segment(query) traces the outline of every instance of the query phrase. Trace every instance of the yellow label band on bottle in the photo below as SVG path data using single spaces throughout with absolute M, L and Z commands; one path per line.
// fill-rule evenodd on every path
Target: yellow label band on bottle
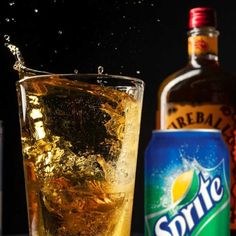
M 208 54 L 213 54 L 217 55 L 218 51 L 217 42 L 217 37 L 213 36 L 214 37 L 199 35 L 197 36 L 193 36 L 188 38 L 188 51 L 189 55 L 193 55 Z
M 170 128 L 174 129 L 189 128 L 210 128 L 223 130 L 222 131 L 223 134 L 228 133 L 231 128 L 231 133 L 235 122 L 233 116 L 234 112 L 232 108 L 227 106 L 219 105 L 200 105 L 194 106 L 190 105 L 168 104 L 166 108 L 166 113 L 165 128 L 170 129 Z

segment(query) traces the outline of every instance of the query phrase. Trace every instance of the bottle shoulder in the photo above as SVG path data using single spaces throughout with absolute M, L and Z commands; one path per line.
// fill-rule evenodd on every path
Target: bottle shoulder
M 192 66 L 188 65 L 183 68 L 177 71 L 164 79 L 160 86 L 159 90 L 161 91 L 166 90 L 176 89 L 178 88 L 189 87 L 189 89 L 195 89 L 200 86 L 206 85 L 208 88 L 210 84 L 211 85 L 216 86 L 216 85 L 226 87 L 224 86 L 230 87 L 234 85 L 236 88 L 236 75 L 234 75 L 224 70 L 220 67 L 209 68 L 209 67 L 203 68 L 205 67 L 198 68 L 190 67 Z
M 214 100 L 217 102 L 221 100 L 232 100 L 232 97 L 235 97 L 236 91 L 236 76 L 228 72 L 223 70 L 220 66 L 216 67 L 205 67 L 195 68 L 190 66 L 192 65 L 188 65 L 180 70 L 172 74 L 165 79 L 162 83 L 158 91 L 158 97 L 166 100 L 183 101 L 210 101 Z
M 162 91 L 164 88 L 169 87 L 171 88 L 172 87 L 177 84 L 181 83 L 181 81 L 184 81 L 192 78 L 196 76 L 195 75 L 200 73 L 200 71 L 201 70 L 192 68 L 188 65 L 184 67 L 171 74 L 164 79 L 161 83 L 159 90 Z

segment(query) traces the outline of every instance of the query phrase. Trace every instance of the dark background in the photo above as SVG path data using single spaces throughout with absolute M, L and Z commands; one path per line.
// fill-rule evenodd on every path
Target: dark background
M 144 226 L 143 221 L 144 212 L 143 207 L 143 167 L 144 151 L 148 143 L 155 125 L 156 92 L 161 82 L 166 76 L 185 65 L 187 61 L 187 32 L 188 12 L 190 8 L 201 6 L 212 6 L 217 10 L 218 22 L 218 29 L 220 30 L 219 53 L 221 65 L 227 70 L 236 73 L 236 18 L 234 1 L 205 1 L 131 0 L 124 1 L 120 0 L 36 0 L 1 0 L 0 7 L 0 117 L 4 122 L 3 183 L 3 234 L 20 233 L 27 232 L 27 220 L 22 161 L 17 104 L 15 88 L 15 83 L 18 78 L 17 73 L 13 70 L 14 58 L 4 45 L 4 35 L 9 35 L 12 43 L 19 46 L 28 67 L 52 72 L 69 73 L 76 69 L 82 73 L 96 73 L 99 65 L 103 65 L 107 74 L 119 74 L 137 77 L 145 81 L 146 86 L 144 99 L 137 172 L 135 197 L 132 228 L 134 232 L 143 233 Z

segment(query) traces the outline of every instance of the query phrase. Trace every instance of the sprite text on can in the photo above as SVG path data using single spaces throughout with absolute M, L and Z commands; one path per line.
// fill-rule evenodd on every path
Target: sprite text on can
M 229 187 L 229 153 L 219 130 L 198 129 L 193 130 L 180 130 L 154 131 L 150 142 L 145 153 L 145 236 L 215 236 L 219 235 L 226 236 L 230 235 L 229 222 L 229 200 L 230 196 Z

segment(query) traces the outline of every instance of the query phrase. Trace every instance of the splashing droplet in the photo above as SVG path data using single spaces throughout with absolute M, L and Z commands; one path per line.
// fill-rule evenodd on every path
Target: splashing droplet
M 98 73 L 99 75 L 103 74 L 104 70 L 104 67 L 102 66 L 98 66 Z
M 10 36 L 8 35 L 4 35 L 4 39 L 7 40 L 5 41 L 9 43 L 10 41 Z
M 15 4 L 15 2 L 9 2 L 9 6 L 14 6 Z
M 79 72 L 78 69 L 75 69 L 74 72 L 76 74 L 80 73 Z
M 14 45 L 10 43 L 10 36 L 8 35 L 4 35 L 5 40 L 6 38 L 7 43 L 5 43 L 5 45 L 15 57 L 16 59 L 16 64 L 14 65 L 14 69 L 18 70 L 18 69 L 22 67 L 23 69 L 24 65 L 24 60 L 19 49 L 19 48 Z
M 16 22 L 15 18 L 11 17 L 13 18 L 5 18 L 5 20 L 7 23 Z
M 5 44 L 5 46 L 9 49 L 12 54 L 13 56 L 14 54 L 15 60 L 16 60 L 14 65 L 13 68 L 18 71 L 20 79 L 24 78 L 26 76 L 30 76 L 38 74 L 51 74 L 48 72 L 44 71 L 40 71 L 28 68 L 25 66 L 25 62 L 21 53 L 18 47 L 13 44 L 10 43 L 10 36 L 8 35 L 4 35 L 5 40 L 7 41 Z

